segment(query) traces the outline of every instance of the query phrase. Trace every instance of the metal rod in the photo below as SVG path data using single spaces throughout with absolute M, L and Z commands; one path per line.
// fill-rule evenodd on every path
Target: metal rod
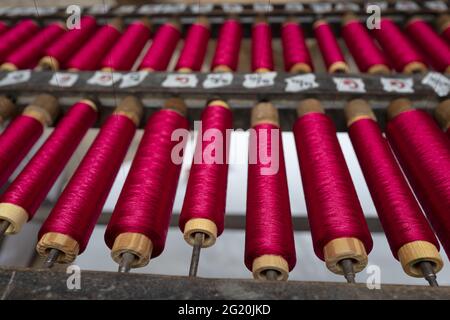
M 133 263 L 136 258 L 134 254 L 130 252 L 126 252 L 121 255 L 121 261 L 119 265 L 118 272 L 123 273 L 127 273 L 130 271 L 132 263 Z
M 423 261 L 419 263 L 419 266 L 425 279 L 428 281 L 429 285 L 433 287 L 437 287 L 439 286 L 438 284 L 436 275 L 433 269 L 433 266 L 431 262 L 427 261 Z
M 4 236 L 6 231 L 10 225 L 10 222 L 5 220 L 2 220 L 0 223 L 0 241 Z
M 265 275 L 267 280 L 272 281 L 276 281 L 278 279 L 279 273 L 275 270 L 270 269 L 270 270 L 265 271 Z
M 43 264 L 43 267 L 46 268 L 52 268 L 54 264 L 57 260 L 61 251 L 57 249 L 53 248 L 51 248 Z
M 339 262 L 343 270 L 344 276 L 346 279 L 348 283 L 356 283 L 355 280 L 355 274 L 353 266 L 353 262 L 352 259 L 344 259 Z
M 189 277 L 196 277 L 197 275 L 198 268 L 201 250 L 204 241 L 205 235 L 205 234 L 201 232 L 196 232 L 195 235 L 193 248 L 189 272 Z

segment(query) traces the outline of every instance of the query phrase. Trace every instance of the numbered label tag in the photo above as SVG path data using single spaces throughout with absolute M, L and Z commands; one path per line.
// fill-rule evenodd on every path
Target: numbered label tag
M 203 87 L 206 89 L 218 88 L 227 86 L 231 85 L 231 84 L 233 80 L 233 74 L 231 73 L 211 73 L 213 74 L 208 74 L 206 78 L 203 83 Z
M 362 79 L 360 78 L 349 78 L 345 77 L 347 78 L 333 78 L 334 81 L 336 85 L 336 89 L 340 92 L 351 92 L 362 93 L 366 92 L 364 83 Z
M 273 11 L 273 6 L 269 3 L 254 3 L 253 8 L 255 12 L 260 13 L 268 13 Z
M 213 10 L 214 6 L 214 5 L 210 3 L 208 4 L 195 4 L 190 6 L 190 11 L 196 14 L 204 14 L 209 13 Z
M 160 12 L 161 10 L 161 5 L 156 5 L 146 4 L 148 5 L 144 5 L 139 8 L 138 11 L 139 14 L 156 14 Z
M 411 11 L 415 11 L 419 10 L 419 7 L 415 2 L 411 1 L 399 1 L 395 3 L 395 8 L 400 11 L 404 11 L 406 12 Z
M 169 74 L 166 78 L 162 84 L 163 87 L 174 88 L 194 88 L 196 87 L 198 83 L 198 79 L 196 75 L 194 74 L 185 74 L 181 73 L 179 74 Z
M 5 86 L 12 85 L 29 81 L 29 80 L 31 76 L 31 71 L 29 70 L 23 70 L 19 71 L 16 71 L 7 73 L 7 75 L 1 80 L 0 81 L 0 86 Z
M 243 10 L 243 6 L 239 4 L 224 4 L 223 3 L 222 8 L 225 13 L 231 13 L 229 14 L 236 13 L 234 14 L 241 13 Z
M 165 5 L 161 5 L 161 13 L 170 14 L 176 14 L 184 12 L 186 10 L 187 6 L 186 4 L 163 4 Z
M 265 73 L 260 73 L 246 74 L 243 86 L 250 89 L 264 87 L 273 86 L 274 84 L 274 80 L 278 73 L 274 72 L 267 72 Z
M 49 84 L 53 86 L 64 87 L 71 87 L 75 84 L 79 77 L 79 75 L 74 73 L 55 72 L 49 82 Z
M 448 95 L 450 91 L 450 81 L 448 78 L 441 74 L 436 72 L 429 72 L 422 80 L 422 84 L 430 86 L 436 93 L 438 96 L 443 97 L 448 96 Z
M 350 3 L 336 3 L 335 6 L 335 10 L 341 12 L 346 11 L 344 12 L 350 11 L 354 12 L 358 12 L 360 9 L 359 5 L 355 3 Z
M 133 13 L 136 9 L 136 6 L 134 5 L 123 5 L 119 7 L 114 11 L 117 14 L 129 14 Z
M 424 5 L 425 7 L 431 10 L 438 11 L 447 11 L 448 9 L 448 8 L 447 4 L 442 1 L 428 1 L 424 3 Z
M 330 3 L 312 3 L 310 5 L 313 12 L 319 14 L 330 12 L 332 11 L 332 4 Z
M 370 6 L 376 6 L 380 8 L 382 12 L 388 9 L 388 3 L 385 1 L 372 1 L 368 3 L 367 3 L 365 7 L 367 13 L 367 8 Z
M 413 87 L 414 83 L 412 78 L 383 78 L 383 76 L 380 80 L 383 87 L 383 90 L 387 92 L 408 93 L 413 93 L 414 91 Z
M 87 82 L 88 84 L 95 85 L 103 86 L 107 87 L 108 86 L 112 86 L 120 80 L 122 76 L 122 74 L 113 72 L 109 72 L 97 71 Z
M 17 16 L 34 15 L 38 14 L 37 13 L 36 7 L 18 7 L 14 8 L 10 8 L 7 12 L 7 15 L 12 17 Z
M 319 85 L 316 81 L 316 78 L 314 74 L 303 74 L 305 75 L 300 75 L 292 77 L 287 78 L 285 79 L 286 83 L 286 86 L 285 91 L 288 92 L 299 92 L 319 87 Z
M 109 12 L 111 6 L 106 4 L 96 4 L 92 6 L 91 6 L 89 10 L 89 14 L 94 14 L 92 15 L 99 14 L 103 14 Z
M 300 3 L 290 2 L 285 4 L 285 11 L 290 12 L 300 12 L 304 11 L 304 5 Z
M 139 71 L 137 72 L 133 72 L 125 74 L 122 75 L 122 80 L 120 86 L 119 84 L 119 88 L 127 88 L 136 86 L 143 82 L 143 80 L 147 77 L 148 73 L 147 71 Z

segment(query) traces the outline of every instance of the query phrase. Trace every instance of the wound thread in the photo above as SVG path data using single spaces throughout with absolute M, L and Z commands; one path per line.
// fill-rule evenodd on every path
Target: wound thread
M 344 56 L 334 35 L 330 25 L 324 20 L 320 20 L 315 22 L 314 27 L 314 34 L 321 53 L 327 70 L 329 73 L 342 72 L 349 72 Z
M 15 49 L 25 42 L 38 32 L 40 28 L 38 26 L 35 21 L 30 19 L 27 19 L 20 22 L 0 36 L 0 62 L 4 62 L 5 58 Z
M 176 70 L 185 69 L 192 71 L 200 71 L 207 51 L 209 38 L 210 38 L 210 31 L 209 27 L 203 23 L 199 22 L 192 24 L 187 33 L 185 40 L 184 45 L 182 49 L 177 63 L 175 68 Z
M 303 31 L 299 24 L 297 22 L 289 21 L 284 23 L 281 30 L 281 37 L 283 50 L 283 54 L 285 67 L 285 71 L 290 72 L 296 72 L 296 66 L 303 65 L 302 72 L 311 72 L 314 70 L 310 53 L 308 49 Z
M 272 34 L 270 26 L 267 22 L 263 21 L 254 24 L 252 28 L 252 34 L 251 57 L 251 67 L 253 72 L 257 72 L 259 70 L 274 70 L 274 63 L 272 45 Z
M 237 19 L 227 19 L 221 27 L 214 56 L 211 63 L 211 70 L 213 70 L 217 67 L 222 66 L 228 67 L 232 71 L 236 71 L 238 66 L 239 57 L 241 40 L 242 40 L 242 27 L 240 23 Z

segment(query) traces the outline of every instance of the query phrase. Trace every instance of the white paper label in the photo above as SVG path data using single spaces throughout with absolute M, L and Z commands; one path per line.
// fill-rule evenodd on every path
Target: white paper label
M 119 7 L 115 10 L 116 15 L 117 14 L 129 14 L 133 13 L 136 9 L 136 6 L 134 5 L 123 5 Z
M 246 74 L 243 86 L 250 89 L 264 87 L 273 86 L 274 84 L 274 80 L 277 74 L 276 72 L 267 72 L 265 73 L 258 73 Z
M 161 11 L 162 13 L 171 14 L 181 13 L 186 10 L 187 6 L 186 4 L 163 4 L 165 5 L 161 5 Z
M 209 73 L 203 83 L 203 87 L 206 89 L 218 88 L 227 86 L 231 85 L 231 84 L 233 80 L 233 74 L 231 73 L 211 73 L 210 75 Z
M 332 4 L 330 3 L 313 3 L 310 5 L 313 11 L 313 12 L 321 14 L 321 13 L 325 13 L 333 11 L 332 10 Z
M 141 14 L 155 14 L 160 12 L 161 10 L 161 5 L 151 5 L 147 4 L 140 7 L 138 11 Z
M 93 85 L 106 86 L 104 87 L 112 86 L 120 80 L 122 76 L 122 74 L 113 72 L 108 72 L 98 71 L 86 82 L 89 84 Z
M 436 93 L 438 96 L 443 97 L 448 95 L 450 91 L 450 81 L 448 78 L 441 74 L 436 72 L 429 72 L 422 80 L 422 84 L 430 86 Z
M 314 74 L 310 73 L 311 74 L 307 74 L 290 77 L 285 79 L 286 83 L 286 86 L 285 91 L 288 92 L 299 92 L 319 87 L 319 85 L 316 81 L 316 78 Z
M 339 12 L 345 11 L 349 11 L 358 12 L 359 10 L 360 9 L 358 4 L 354 3 L 336 3 L 335 8 L 336 11 L 341 11 Z
M 181 73 L 177 74 L 169 74 L 166 78 L 162 84 L 163 87 L 176 88 L 194 88 L 197 86 L 198 80 L 197 76 L 194 74 L 188 74 Z
M 360 78 L 350 78 L 346 77 L 344 78 L 333 78 L 334 81 L 336 85 L 337 90 L 341 92 L 357 92 L 362 93 L 366 92 L 364 83 L 362 79 Z
M 414 2 L 410 1 L 399 1 L 395 3 L 395 5 L 396 9 L 400 11 L 406 11 L 404 12 L 411 11 L 415 11 L 419 9 L 418 5 Z
M 110 10 L 111 6 L 106 4 L 96 4 L 92 6 L 91 6 L 89 10 L 89 13 L 92 14 L 101 14 L 106 13 Z
M 74 73 L 55 72 L 49 82 L 49 84 L 53 86 L 64 87 L 71 87 L 75 84 L 79 77 L 78 74 Z
M 382 77 L 380 80 L 383 87 L 383 90 L 387 92 L 409 93 L 414 93 L 413 85 L 414 83 L 412 78 L 386 78 Z
M 370 6 L 377 6 L 383 11 L 387 10 L 388 8 L 388 3 L 385 1 L 372 1 L 366 4 L 366 9 Z
M 223 3 L 222 8 L 225 13 L 241 13 L 243 10 L 243 6 L 239 4 L 224 4 Z
M 303 4 L 299 3 L 291 2 L 285 4 L 285 11 L 292 12 L 300 12 L 304 11 L 304 8 Z
M 213 10 L 214 6 L 214 5 L 210 3 L 208 4 L 195 4 L 190 6 L 190 10 L 194 13 L 199 14 L 204 14 L 209 13 Z
M 30 79 L 31 75 L 31 71 L 29 70 L 22 70 L 18 71 L 15 71 L 7 73 L 7 75 L 1 80 L 0 81 L 0 86 L 14 85 L 15 84 L 26 82 Z
M 119 88 L 127 88 L 136 86 L 143 82 L 143 80 L 147 77 L 148 73 L 147 71 L 139 71 L 137 72 L 133 72 L 125 74 L 122 75 L 122 80 L 120 86 L 119 84 Z
M 440 11 L 447 11 L 448 9 L 448 8 L 447 4 L 442 1 L 428 1 L 424 3 L 425 7 L 431 10 Z
M 269 3 L 254 3 L 253 8 L 255 12 L 260 13 L 265 13 L 272 12 L 273 10 L 273 6 Z

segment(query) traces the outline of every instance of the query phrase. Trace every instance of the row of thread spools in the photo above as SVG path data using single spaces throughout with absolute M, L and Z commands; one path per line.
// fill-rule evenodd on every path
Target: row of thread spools
M 24 20 L 11 27 L 0 22 L 0 61 L 2 70 L 43 68 L 77 70 L 136 70 L 165 71 L 181 36 L 179 24 L 174 21 L 163 24 L 157 31 L 148 49 L 148 44 L 151 37 L 150 24 L 146 18 L 130 24 L 122 34 L 122 21 L 118 18 L 102 26 L 98 26 L 96 19 L 90 16 L 81 17 L 80 28 L 67 31 L 62 23 L 56 22 L 41 28 L 33 20 Z M 357 65 L 361 72 L 378 73 L 387 73 L 391 70 L 408 73 L 423 72 L 430 66 L 440 72 L 450 72 L 450 16 L 442 16 L 439 24 L 440 34 L 434 30 L 432 26 L 419 17 L 413 18 L 407 23 L 403 30 L 388 18 L 381 18 L 380 29 L 369 30 L 354 15 L 346 15 L 343 19 L 341 34 Z M 289 19 L 282 25 L 281 34 L 285 66 L 285 71 L 312 72 L 314 68 L 301 26 L 293 19 Z M 179 59 L 175 69 L 182 70 L 197 55 L 196 63 L 189 71 L 199 71 L 202 66 L 210 36 L 210 27 L 207 19 L 202 17 L 190 26 L 187 32 L 182 52 L 183 59 Z M 317 20 L 314 25 L 314 34 L 328 72 L 348 72 L 349 68 L 332 28 L 325 20 Z M 238 62 L 235 52 L 239 52 L 242 33 L 242 28 L 237 18 L 228 18 L 221 27 L 218 42 L 229 49 L 220 51 L 218 47 L 211 63 L 212 68 L 228 66 L 226 70 L 237 70 Z M 271 28 L 264 18 L 257 18 L 252 29 L 252 37 L 264 37 L 269 33 L 268 43 L 261 43 L 262 47 L 252 47 L 252 54 L 257 56 L 261 50 L 271 50 L 272 43 Z M 262 62 L 265 68 L 274 69 L 274 59 Z
M 345 109 L 350 137 L 393 254 L 408 275 L 425 278 L 433 285 L 437 284 L 435 275 L 443 266 L 436 233 L 449 256 L 450 249 L 450 99 L 441 102 L 435 114 L 446 131 L 445 134 L 426 112 L 414 109 L 408 99 L 393 100 L 388 109 L 387 139 L 383 134 L 367 101 L 357 99 L 349 102 Z M 344 276 L 353 283 L 355 274 L 365 268 L 372 245 L 372 240 L 344 158 L 337 139 L 333 121 L 327 116 L 318 100 L 308 99 L 300 102 L 297 120 L 293 127 L 305 197 L 315 253 L 331 271 Z M 165 107 L 151 115 L 105 234 L 106 243 L 122 271 L 144 266 L 163 251 L 172 211 L 181 165 L 173 160 L 174 153 L 182 158 L 179 140 L 172 138 L 174 130 L 189 128 L 184 102 L 173 97 L 165 102 Z M 47 259 L 47 265 L 73 262 L 85 249 L 142 116 L 142 105 L 138 99 L 131 96 L 125 98 L 105 121 L 95 140 L 72 176 L 41 228 L 38 238 L 37 251 Z M 256 161 L 248 163 L 245 264 L 257 279 L 285 280 L 296 263 L 289 198 L 277 109 L 269 102 L 259 102 L 252 110 L 251 125 L 255 133 L 249 144 L 249 159 L 252 151 Z M 90 100 L 81 100 L 72 106 L 59 122 L 49 137 L 0 197 L 0 233 L 12 234 L 19 232 L 23 224 L 31 220 L 86 133 L 97 119 L 98 105 Z M 203 161 L 192 163 L 179 225 L 186 241 L 196 249 L 212 246 L 223 231 L 228 169 L 228 161 L 205 161 L 212 151 L 225 157 L 227 144 L 219 144 L 218 140 L 199 136 L 195 155 Z M 1 181 L 3 185 L 48 124 L 55 118 L 58 108 L 57 99 L 44 93 L 38 97 L 0 134 Z M 215 100 L 208 103 L 202 114 L 203 133 L 214 129 L 224 137 L 232 126 L 232 112 L 227 102 Z M 273 167 L 262 155 L 268 155 L 278 163 L 276 171 L 267 174 L 264 170 Z M 4 96 L 1 101 L 2 109 L 11 104 Z M 189 274 L 196 275 L 196 266 Z

